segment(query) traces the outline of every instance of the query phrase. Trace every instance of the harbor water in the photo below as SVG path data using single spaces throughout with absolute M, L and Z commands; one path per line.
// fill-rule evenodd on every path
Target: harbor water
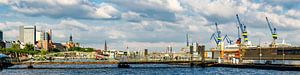
M 235 68 L 215 67 L 209 67 L 203 68 L 199 67 L 191 68 L 187 65 L 186 66 L 182 65 L 174 65 L 154 64 L 148 65 L 131 65 L 131 68 L 117 68 L 117 65 L 36 65 L 35 64 L 34 69 L 26 69 L 27 65 L 18 65 L 10 67 L 6 69 L 1 70 L 0 75 L 299 75 L 300 73 L 300 72 L 296 71 L 281 71 L 271 70 L 251 69 L 243 69 Z

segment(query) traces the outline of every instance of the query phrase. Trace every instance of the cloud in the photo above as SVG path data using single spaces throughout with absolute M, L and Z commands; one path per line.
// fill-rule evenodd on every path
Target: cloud
M 96 11 L 95 16 L 97 16 L 96 19 L 97 17 L 102 18 L 117 18 L 117 16 L 116 16 L 119 11 L 115 8 L 112 6 L 108 4 L 102 4 L 100 8 L 96 8 Z
M 5 5 L 9 3 L 9 0 L 0 0 L 0 5 L 3 4 Z
M 135 1 L 125 0 L 120 1 L 118 0 L 110 0 L 106 2 L 108 2 L 115 3 L 113 4 L 118 4 L 120 6 L 126 6 L 126 8 L 133 10 L 139 11 L 152 10 L 165 11 L 174 12 L 178 12 L 183 11 L 183 8 L 181 6 L 179 1 L 177 0 L 139 0 Z
M 174 14 L 180 12 L 184 11 L 184 8 L 183 8 L 178 0 L 138 0 L 134 1 L 128 0 L 106 0 L 104 1 L 110 3 L 114 4 L 120 8 L 124 9 L 125 11 L 129 11 L 138 13 L 144 18 L 156 19 L 166 21 L 175 21 L 176 19 L 176 15 Z
M 70 0 L 66 1 L 58 0 L 14 0 L 16 1 L 11 1 L 9 4 L 12 9 L 13 10 L 19 13 L 20 13 L 24 14 L 28 16 L 45 16 L 53 18 L 65 18 L 84 19 L 114 19 L 118 18 L 118 10 L 109 4 L 105 3 L 102 3 L 98 5 L 94 5 L 89 2 L 90 1 L 82 0 Z
M 2 22 L 4 23 L 0 23 L 0 30 L 3 31 L 4 40 L 8 40 L 9 41 L 13 40 L 17 40 L 17 38 L 19 33 L 18 29 L 19 31 L 19 26 L 24 25 L 28 25 L 28 24 L 21 22 Z
M 297 19 L 300 19 L 300 11 L 298 10 L 290 9 L 292 10 L 288 10 L 286 14 L 286 16 Z
M 259 0 L 257 1 L 252 1 L 255 2 L 264 3 L 269 5 L 276 6 L 281 6 L 285 8 L 286 9 L 299 9 L 298 5 L 299 7 L 298 3 L 299 5 L 300 1 L 296 0 Z
M 144 20 L 141 15 L 140 13 L 136 13 L 136 12 L 129 11 L 129 12 L 122 13 L 121 18 L 122 16 L 122 19 L 132 22 L 139 22 L 143 20 Z
M 182 3 L 185 4 L 186 7 L 190 7 L 188 8 L 194 12 L 200 13 L 205 15 L 209 15 L 208 16 L 214 15 L 222 17 L 228 17 L 233 16 L 236 12 L 237 7 L 234 6 L 236 6 L 236 2 L 235 1 L 227 0 L 214 1 L 208 0 L 197 1 L 193 0 L 182 0 Z
M 81 23 L 75 20 L 63 20 L 56 26 L 54 26 L 58 29 L 64 30 L 79 31 L 86 31 L 90 30 L 90 27 L 87 25 Z
M 111 39 L 119 39 L 126 38 L 126 34 L 125 36 L 126 33 L 120 31 L 114 30 L 109 31 L 107 34 L 110 36 L 107 36 Z
M 264 17 L 268 17 L 274 26 L 278 29 L 279 39 L 297 40 L 300 36 L 296 36 L 300 29 L 299 8 L 294 6 L 290 7 L 283 4 L 286 3 L 288 4 L 292 2 L 265 1 L 256 1 L 242 0 L 238 1 L 230 0 L 200 0 L 202 1 L 194 0 L 137 0 L 133 1 L 129 0 L 103 0 L 98 2 L 94 2 L 87 0 L 72 0 L 68 1 L 48 0 L 15 0 L 13 1 L 1 0 L 1 4 L 5 3 L 11 7 L 12 13 L 16 13 L 18 15 L 23 14 L 27 16 L 13 16 L 19 18 L 25 18 L 30 17 L 30 19 L 24 19 L 24 21 L 18 23 L 18 21 L 9 19 L 5 19 L 5 22 L 0 23 L 0 29 L 8 32 L 9 34 L 13 33 L 17 33 L 17 29 L 19 25 L 32 25 L 45 26 L 39 28 L 52 28 L 55 35 L 54 36 L 57 42 L 65 42 L 71 34 L 73 35 L 75 40 L 87 46 L 92 46 L 96 48 L 103 47 L 104 40 L 108 40 L 112 48 L 117 48 L 124 49 L 126 46 L 139 48 L 159 48 L 163 51 L 165 47 L 173 43 L 178 49 L 185 46 L 185 34 L 189 33 L 191 42 L 200 42 L 200 44 L 205 44 L 208 48 L 216 46 L 210 39 L 210 35 L 215 31 L 214 23 L 217 22 L 221 31 L 223 36 L 228 35 L 234 41 L 237 37 L 237 30 L 236 28 L 237 22 L 235 14 L 239 14 L 241 21 L 247 26 L 247 30 L 249 33 L 249 39 L 256 44 L 258 43 L 258 39 L 265 40 L 262 42 L 270 42 L 272 39 Z M 53 20 L 42 22 L 38 19 Z M 297 0 L 296 2 L 292 3 L 297 5 Z M 9 15 L 7 18 L 11 18 Z M 12 38 L 14 35 L 10 35 Z

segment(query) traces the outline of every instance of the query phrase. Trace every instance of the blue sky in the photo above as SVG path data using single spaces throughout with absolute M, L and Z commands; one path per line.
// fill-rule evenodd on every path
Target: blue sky
M 135 1 L 129 0 L 0 0 L 0 30 L 4 31 L 4 36 L 5 40 L 15 40 L 18 36 L 18 26 L 23 25 L 36 25 L 40 31 L 41 30 L 53 29 L 54 35 L 53 37 L 55 42 L 66 42 L 71 34 L 74 36 L 74 40 L 80 42 L 84 47 L 103 48 L 104 40 L 107 40 L 111 49 L 123 49 L 127 46 L 132 49 L 142 48 L 147 48 L 151 50 L 164 50 L 168 45 L 172 45 L 178 50 L 185 46 L 185 34 L 189 32 L 191 41 L 198 42 L 207 46 L 208 47 L 212 47 L 216 44 L 211 40 L 209 40 L 211 34 L 215 31 L 213 26 L 214 22 L 219 22 L 223 35 L 227 34 L 232 39 L 236 39 L 237 34 L 235 14 L 239 14 L 243 23 L 248 26 L 249 38 L 254 44 L 258 44 L 259 38 L 264 43 L 268 43 L 272 40 L 270 32 L 267 27 L 265 17 L 268 17 L 274 26 L 278 29 L 279 41 L 285 39 L 286 41 L 295 45 L 300 45 L 298 38 L 300 38 L 298 34 L 300 27 L 300 8 L 298 0 L 215 0 L 133 0 Z

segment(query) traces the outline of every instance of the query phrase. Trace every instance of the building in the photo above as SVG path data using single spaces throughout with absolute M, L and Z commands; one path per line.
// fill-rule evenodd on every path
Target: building
M 51 29 L 47 32 L 37 31 L 36 34 L 37 34 L 36 39 L 37 43 L 36 44 L 39 49 L 43 49 L 48 51 L 54 48 L 54 44 L 52 40 L 52 30 Z
M 19 33 L 19 40 L 25 44 L 35 44 L 36 38 L 36 26 L 20 26 Z
M 44 36 L 45 38 L 44 33 L 43 31 L 38 31 L 37 29 L 36 34 L 36 40 L 34 41 L 40 41 L 44 40 Z
M 3 31 L 0 30 L 0 41 L 3 41 Z
M 5 43 L 3 39 L 3 33 L 0 29 L 0 46 L 1 48 L 5 48 Z
M 79 47 L 79 43 L 77 43 L 73 42 L 73 38 L 72 35 L 70 35 L 69 40 L 70 41 L 66 42 L 66 45 L 65 45 L 67 49 L 69 49 L 77 46 L 78 47 Z
M 62 52 L 65 51 L 66 51 L 65 46 L 61 43 L 53 43 L 53 48 L 54 48 Z

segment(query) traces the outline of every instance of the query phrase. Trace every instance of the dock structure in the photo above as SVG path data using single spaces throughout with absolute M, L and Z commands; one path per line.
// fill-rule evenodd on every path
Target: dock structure
M 192 61 L 121 61 L 123 62 L 117 61 L 107 61 L 91 62 L 11 62 L 11 64 L 16 65 L 28 65 L 29 68 L 33 68 L 34 65 L 50 65 L 54 64 L 69 65 L 73 64 L 74 65 L 90 64 L 117 64 L 119 68 L 124 68 L 129 67 L 130 64 L 190 64 L 192 63 L 194 65 L 199 65 L 212 64 L 217 62 L 214 60 L 206 60 L 205 62 L 200 60 L 194 60 Z

